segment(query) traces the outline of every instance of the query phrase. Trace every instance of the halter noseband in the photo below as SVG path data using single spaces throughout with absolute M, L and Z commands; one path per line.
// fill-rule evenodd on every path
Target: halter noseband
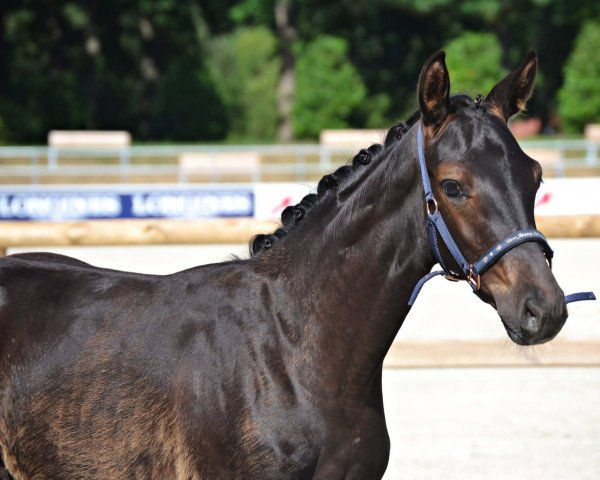
M 532 241 L 540 244 L 547 260 L 551 266 L 553 252 L 543 234 L 535 229 L 525 229 L 516 231 L 494 245 L 476 261 L 472 263 L 467 262 L 449 231 L 443 218 L 439 212 L 437 202 L 433 194 L 426 166 L 422 130 L 419 122 L 417 136 L 417 143 L 418 155 L 427 212 L 427 232 L 433 253 L 442 270 L 433 271 L 421 278 L 414 288 L 408 303 L 412 305 L 424 284 L 433 277 L 443 275 L 449 280 L 455 281 L 466 279 L 475 294 L 481 298 L 480 287 L 480 277 L 505 254 L 512 249 L 523 243 Z M 444 243 L 454 259 L 461 269 L 464 277 L 452 271 L 445 265 L 439 248 L 438 235 Z M 565 303 L 584 300 L 595 300 L 596 298 L 593 292 L 581 292 L 565 296 Z

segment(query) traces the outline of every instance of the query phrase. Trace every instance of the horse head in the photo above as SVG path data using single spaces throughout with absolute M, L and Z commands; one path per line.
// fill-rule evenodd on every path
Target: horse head
M 465 258 L 472 262 L 484 255 L 489 248 L 518 231 L 535 231 L 534 200 L 542 178 L 542 169 L 539 163 L 523 152 L 507 125 L 508 119 L 523 110 L 532 91 L 537 69 L 537 58 L 534 52 L 529 53 L 522 65 L 499 82 L 485 97 L 479 96 L 475 101 L 464 95 L 450 96 L 450 80 L 442 51 L 431 56 L 423 68 L 419 81 L 418 95 L 422 114 L 421 124 L 428 174 L 439 211 Z M 496 308 L 510 338 L 519 345 L 541 344 L 555 337 L 566 321 L 567 311 L 564 295 L 553 274 L 541 243 L 525 242 L 507 252 L 478 279 L 478 296 Z M 442 247 L 440 254 L 451 270 L 461 272 L 447 248 Z

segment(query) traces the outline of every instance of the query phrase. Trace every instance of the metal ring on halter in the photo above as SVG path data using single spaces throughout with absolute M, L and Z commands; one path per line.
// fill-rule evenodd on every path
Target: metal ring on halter
M 467 272 L 467 281 L 476 292 L 480 289 L 480 275 L 474 272 L 473 267 L 471 263 Z
M 427 212 L 430 216 L 434 214 L 438 211 L 438 206 L 437 202 L 434 197 L 430 197 L 432 198 L 426 200 L 426 208 Z

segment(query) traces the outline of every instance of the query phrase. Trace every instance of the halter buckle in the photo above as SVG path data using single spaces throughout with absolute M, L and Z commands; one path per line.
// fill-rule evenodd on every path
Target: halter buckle
M 435 214 L 438 210 L 438 206 L 437 202 L 434 197 L 430 197 L 432 198 L 426 199 L 426 210 L 429 216 L 431 216 Z
M 467 274 L 467 280 L 473 289 L 473 290 L 478 291 L 480 288 L 480 275 L 474 272 L 473 265 L 471 264 L 468 269 Z
M 461 280 L 461 276 L 453 272 L 448 272 L 450 273 L 446 273 L 444 276 L 445 279 L 453 282 L 457 282 Z

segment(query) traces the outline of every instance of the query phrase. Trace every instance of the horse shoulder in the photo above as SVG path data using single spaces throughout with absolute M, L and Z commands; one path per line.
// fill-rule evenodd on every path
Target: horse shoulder
M 232 467 L 231 479 L 241 474 L 244 478 L 311 478 L 297 473 L 314 471 L 322 436 L 317 419 L 319 413 L 307 397 L 298 376 L 298 367 L 302 361 L 300 320 L 284 307 L 292 302 L 279 279 L 258 273 L 250 262 L 237 265 L 216 267 L 211 276 L 210 288 L 206 288 L 206 279 L 201 275 L 188 278 L 187 288 L 198 294 L 191 300 L 199 314 L 182 323 L 181 340 L 173 344 L 185 345 L 189 371 L 182 377 L 183 387 L 189 396 L 184 408 L 190 409 L 189 435 L 196 440 L 192 443 L 200 449 L 208 443 L 223 446 L 219 450 Z M 209 295 L 213 300 L 212 305 L 207 299 Z

